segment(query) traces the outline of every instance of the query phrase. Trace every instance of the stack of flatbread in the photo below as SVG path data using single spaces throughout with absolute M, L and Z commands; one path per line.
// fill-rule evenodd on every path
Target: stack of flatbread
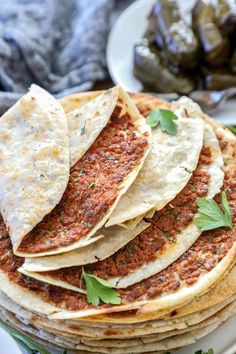
M 165 353 L 195 342 L 218 327 L 236 312 L 236 269 L 235 265 L 236 242 L 236 138 L 230 131 L 204 114 L 196 103 L 185 96 L 171 104 L 145 94 L 128 94 L 117 86 L 104 92 L 79 93 L 56 101 L 48 92 L 33 84 L 28 93 L 1 117 L 0 137 L 0 318 L 2 322 L 51 348 L 67 348 L 69 353 Z

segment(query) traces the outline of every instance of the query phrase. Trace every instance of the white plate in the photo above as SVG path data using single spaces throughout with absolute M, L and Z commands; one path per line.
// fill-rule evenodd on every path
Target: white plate
M 1 328 L 0 329 L 0 354 L 22 354 L 22 352 L 17 344 L 11 336 L 5 331 Z
M 138 92 L 142 90 L 142 85 L 139 80 L 136 79 L 133 74 L 133 52 L 134 44 L 140 41 L 147 27 L 147 16 L 156 0 L 137 0 L 122 13 L 115 23 L 110 34 L 107 47 L 107 63 L 110 74 L 114 82 L 120 84 L 125 90 L 133 92 Z M 224 124 L 236 124 L 236 100 L 234 99 L 228 102 L 214 117 L 220 120 Z M 183 11 L 187 12 L 193 6 L 194 0 L 178 0 Z

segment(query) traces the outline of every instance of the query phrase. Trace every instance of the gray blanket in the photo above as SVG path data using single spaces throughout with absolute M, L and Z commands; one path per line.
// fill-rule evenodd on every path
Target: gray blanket
M 26 91 L 32 82 L 38 84 L 57 96 L 60 96 L 84 90 L 89 90 L 95 81 L 104 79 L 106 75 L 105 51 L 111 15 L 114 0 L 0 0 L 0 110 L 2 114 L 19 96 Z

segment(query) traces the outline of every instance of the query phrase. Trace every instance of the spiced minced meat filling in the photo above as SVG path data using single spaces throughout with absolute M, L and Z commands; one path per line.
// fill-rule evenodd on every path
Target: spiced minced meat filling
M 18 251 L 29 253 L 38 253 L 70 245 L 84 237 L 96 226 L 107 213 L 117 198 L 124 181 L 128 175 L 140 162 L 144 155 L 148 142 L 146 137 L 140 136 L 137 132 L 136 127 L 128 113 L 124 114 L 119 106 L 117 106 L 108 124 L 84 156 L 71 170 L 69 182 L 66 190 L 61 201 L 51 213 L 46 216 L 22 242 Z
M 126 304 L 147 299 L 151 299 L 166 293 L 173 293 L 182 286 L 189 286 L 197 281 L 200 276 L 210 271 L 225 257 L 232 246 L 236 241 L 236 231 L 235 227 L 232 230 L 228 228 L 221 228 L 203 233 L 190 249 L 175 262 L 159 273 L 125 289 L 118 289 L 121 296 L 122 304 Z M 2 220 L 0 223 L 0 233 L 1 237 L 0 244 L 0 269 L 7 274 L 11 281 L 23 287 L 28 289 L 41 297 L 44 301 L 69 310 L 82 310 L 94 307 L 86 301 L 86 295 L 41 282 L 25 276 L 16 271 L 23 264 L 24 259 L 18 257 L 13 254 L 10 239 Z M 223 189 L 226 193 L 231 211 L 232 219 L 235 225 L 236 221 L 236 172 L 228 171 L 225 175 Z M 108 304 L 101 304 L 98 308 L 108 308 L 112 306 Z M 217 203 L 220 203 L 220 194 L 216 198 Z
M 196 199 L 207 195 L 208 189 L 208 185 L 210 178 L 209 174 L 204 169 L 204 165 L 211 164 L 211 152 L 209 148 L 204 146 L 201 152 L 198 166 L 193 175 L 186 186 L 176 198 L 163 209 L 155 213 L 154 218 L 146 220 L 152 224 L 138 236 L 113 255 L 102 261 L 84 267 L 86 271 L 104 279 L 111 277 L 125 276 L 134 270 L 148 262 L 155 260 L 158 251 L 162 252 L 167 244 L 172 244 L 176 243 L 176 235 L 183 230 L 192 220 L 197 211 Z M 53 271 L 40 273 L 43 275 L 49 275 L 55 278 L 69 283 L 75 286 L 81 286 L 81 281 L 82 267 L 76 266 Z

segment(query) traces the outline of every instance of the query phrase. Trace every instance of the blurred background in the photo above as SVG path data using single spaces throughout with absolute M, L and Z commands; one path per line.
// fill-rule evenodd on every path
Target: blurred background
M 225 103 L 228 98 L 236 94 L 236 0 L 84 0 L 0 0 L 0 109 L 2 114 L 23 93 L 27 90 L 31 83 L 36 83 L 58 97 L 82 91 L 107 88 L 118 82 L 128 91 L 145 91 L 153 94 L 162 93 L 166 99 L 174 99 L 182 94 L 190 95 L 211 113 L 224 109 L 223 113 L 227 123 L 235 124 L 234 111 L 236 107 L 235 100 Z

